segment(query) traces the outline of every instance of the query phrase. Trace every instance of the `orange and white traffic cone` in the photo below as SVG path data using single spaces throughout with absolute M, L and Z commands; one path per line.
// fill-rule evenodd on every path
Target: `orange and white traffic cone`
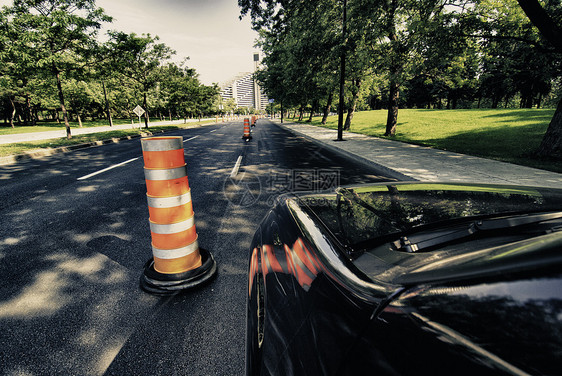
M 140 139 L 143 153 L 152 246 L 153 258 L 146 263 L 140 286 L 147 292 L 159 294 L 168 294 L 200 285 L 214 276 L 216 272 L 216 263 L 210 252 L 199 247 L 195 225 L 191 194 L 187 176 L 182 137 L 152 137 Z
M 243 137 L 241 137 L 247 141 L 248 141 L 252 138 L 250 130 L 250 120 L 247 118 L 245 118 L 244 121 L 244 126 Z

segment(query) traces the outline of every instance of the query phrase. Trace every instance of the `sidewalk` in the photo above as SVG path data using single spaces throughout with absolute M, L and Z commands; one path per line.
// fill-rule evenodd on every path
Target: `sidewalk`
M 388 172 L 393 177 L 404 180 L 509 184 L 531 186 L 542 186 L 556 188 L 562 188 L 562 174 L 466 155 L 368 136 L 348 132 L 344 132 L 343 141 L 337 142 L 337 130 L 333 130 L 304 124 L 287 122 L 280 124 L 279 119 L 273 119 L 277 124 L 294 133 L 305 137 L 321 146 L 352 157 L 368 164 L 374 165 Z
M 7 135 L 0 135 L 0 144 L 6 144 L 50 139 L 66 137 L 66 129 L 61 125 L 60 129 L 42 132 L 35 132 Z M 123 124 L 110 126 L 75 128 L 71 128 L 72 135 L 78 135 L 126 129 L 139 128 L 139 126 L 139 122 L 134 124 Z M 182 120 L 149 122 L 149 126 L 155 126 L 181 124 L 185 124 L 183 118 Z M 198 122 L 198 119 L 187 119 L 187 123 Z M 200 121 L 214 120 L 214 118 L 207 118 Z M 140 127 L 144 129 L 144 121 L 140 126 Z

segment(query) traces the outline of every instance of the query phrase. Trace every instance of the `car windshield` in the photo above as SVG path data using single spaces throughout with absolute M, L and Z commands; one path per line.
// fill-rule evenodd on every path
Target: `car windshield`
M 382 239 L 421 227 L 429 226 L 442 227 L 447 226 L 456 221 L 462 221 L 471 218 L 483 218 L 504 215 L 556 211 L 562 209 L 562 194 L 558 191 L 522 187 L 518 188 L 497 186 L 449 184 L 392 184 L 350 189 L 344 188 L 338 190 L 336 195 L 302 197 L 301 199 L 332 234 L 343 244 L 356 250 L 363 244 L 374 239 Z

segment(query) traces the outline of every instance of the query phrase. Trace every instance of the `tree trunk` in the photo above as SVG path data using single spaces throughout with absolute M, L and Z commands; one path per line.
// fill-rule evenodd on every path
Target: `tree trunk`
M 16 114 L 16 109 L 15 104 L 12 98 L 13 97 L 9 97 L 10 103 L 12 107 L 12 111 L 10 115 L 10 120 L 9 118 L 10 126 L 13 128 L 15 128 L 14 122 L 14 118 Z
M 351 126 L 351 122 L 353 118 L 357 103 L 358 99 L 358 96 L 361 85 L 361 79 L 357 79 L 354 84 L 353 86 L 352 93 L 353 95 L 351 105 L 349 106 L 344 126 L 344 130 L 349 131 Z
M 558 51 L 562 51 L 562 30 L 553 18 L 547 13 L 538 0 L 517 0 L 519 4 L 529 19 L 539 30 L 543 35 Z
M 280 122 L 283 123 L 284 121 L 284 115 L 283 102 L 280 103 L 280 109 L 281 107 L 280 111 L 281 113 Z
M 145 128 L 148 129 L 148 116 L 147 103 L 147 99 L 146 88 L 143 94 L 143 106 L 145 111 L 144 116 Z
M 533 98 L 532 87 L 530 90 L 526 91 L 523 93 L 521 93 L 520 108 L 532 108 L 533 104 Z M 506 107 L 507 109 L 507 104 Z
M 334 91 L 330 90 L 326 106 L 325 105 L 321 124 L 325 125 L 327 121 L 327 118 L 331 109 L 331 104 L 333 97 L 333 92 Z
M 38 111 L 36 107 L 33 107 L 32 112 L 32 126 L 36 126 L 37 124 L 38 119 L 39 121 Z
M 557 106 L 557 108 L 551 121 L 544 136 L 537 152 L 537 155 L 543 157 L 549 157 L 557 159 L 562 159 L 562 100 L 560 100 Z
M 394 136 L 396 132 L 397 119 L 398 115 L 398 106 L 399 90 L 399 86 L 395 79 L 391 79 L 390 88 L 388 108 L 387 122 L 386 127 L 385 136 Z
M 60 73 L 56 67 L 53 62 L 53 71 L 54 69 L 56 79 L 59 99 L 60 104 L 63 115 L 64 123 L 66 130 L 66 135 L 67 139 L 71 139 L 72 137 L 69 123 L 68 118 L 67 110 L 66 110 L 62 88 L 60 77 Z
M 107 120 L 109 121 L 109 125 L 112 126 L 113 126 L 109 103 L 107 98 L 106 89 L 104 81 L 102 81 L 103 92 L 105 101 L 105 105 Z
M 26 106 L 24 118 L 24 124 L 27 125 L 31 119 L 31 105 L 30 96 L 27 92 L 25 96 L 26 102 Z
M 301 106 L 299 110 L 299 116 L 298 121 L 302 121 L 303 119 L 304 112 L 304 108 Z
M 342 128 L 346 131 L 349 131 L 351 126 L 351 122 L 353 118 L 353 116 L 355 109 L 355 104 L 349 107 L 347 112 L 346 117 L 344 124 L 344 128 Z
M 127 100 L 127 112 L 129 115 L 131 119 L 131 125 L 134 126 L 134 119 L 135 117 L 132 111 L 131 110 L 130 105 L 131 105 L 129 100 Z M 139 126 L 140 128 L 140 125 Z
M 346 57 L 347 37 L 348 39 L 347 30 L 347 1 L 343 0 L 342 25 L 342 37 L 340 59 L 340 68 L 339 87 L 338 110 L 338 122 L 337 141 L 343 141 L 343 132 L 344 126 L 343 122 L 344 102 L 344 96 L 346 73 L 345 74 L 346 66 Z
M 391 62 L 390 69 L 390 84 L 388 108 L 387 120 L 385 136 L 395 136 L 396 131 L 398 112 L 399 85 L 398 78 L 401 68 L 399 56 L 400 56 L 400 49 L 396 27 L 397 22 L 395 18 L 398 5 L 398 1 L 396 0 L 387 1 L 388 22 L 387 26 L 388 36 L 391 42 L 392 56 L 393 61 Z
M 312 105 L 311 111 L 310 112 L 310 116 L 307 122 L 312 122 L 313 116 L 316 110 L 319 106 L 319 104 L 317 100 L 315 100 Z
M 78 123 L 79 123 L 79 127 L 82 128 L 83 126 L 81 117 L 79 111 L 76 112 Z

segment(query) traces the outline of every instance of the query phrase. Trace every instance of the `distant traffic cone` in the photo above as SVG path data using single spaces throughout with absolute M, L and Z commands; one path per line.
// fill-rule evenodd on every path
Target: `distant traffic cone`
M 153 258 L 146 263 L 141 280 L 141 288 L 147 292 L 159 294 L 168 294 L 197 286 L 211 279 L 216 274 L 216 263 L 210 252 L 199 247 L 194 220 L 194 215 L 184 156 L 182 137 L 151 137 L 141 139 L 143 154 L 152 245 Z
M 243 137 L 241 137 L 247 141 L 252 138 L 250 131 L 250 120 L 247 118 L 245 118 L 244 121 L 244 128 Z

